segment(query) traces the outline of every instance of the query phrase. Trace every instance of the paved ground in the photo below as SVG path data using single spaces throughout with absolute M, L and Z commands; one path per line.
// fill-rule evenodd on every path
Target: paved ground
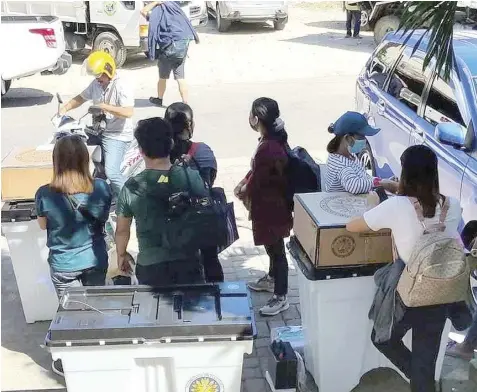
M 249 158 L 256 144 L 256 136 L 248 127 L 248 114 L 252 100 L 260 96 L 270 96 L 278 100 L 290 135 L 291 145 L 303 145 L 319 159 L 325 159 L 324 149 L 329 137 L 326 127 L 343 112 L 354 108 L 354 82 L 374 46 L 370 33 L 365 33 L 362 41 L 343 39 L 343 12 L 321 12 L 309 7 L 292 7 L 289 26 L 282 32 L 275 32 L 265 26 L 238 26 L 227 34 L 217 34 L 213 21 L 201 34 L 201 45 L 192 45 L 186 71 L 191 84 L 190 102 L 196 113 L 196 139 L 205 141 L 211 145 L 219 159 L 219 181 L 230 194 L 234 185 L 248 169 Z M 50 361 L 48 353 L 40 347 L 48 327 L 48 323 L 25 324 L 8 250 L 2 236 L 2 375 L 2 391 L 63 390 L 64 384 L 49 371 Z M 2 158 L 15 146 L 34 146 L 46 141 L 52 130 L 49 120 L 57 108 L 53 96 L 57 91 L 65 98 L 71 97 L 87 85 L 88 79 L 78 76 L 82 57 L 77 57 L 71 70 L 64 76 L 36 76 L 13 82 L 12 90 L 2 100 L 1 120 L 2 132 Z M 290 309 L 284 314 L 266 320 L 257 314 L 258 336 L 253 354 L 245 359 L 243 375 L 243 392 L 267 391 L 263 375 L 266 348 L 270 328 L 281 325 L 301 325 L 295 266 L 290 264 Z M 268 269 L 268 261 L 263 251 L 253 246 L 249 224 L 244 211 L 237 202 L 236 207 L 241 239 L 222 259 L 227 280 L 253 280 Z M 127 63 L 122 74 L 134 83 L 136 100 L 135 119 L 164 114 L 163 110 L 148 106 L 148 97 L 154 94 L 157 68 L 138 56 Z M 356 392 L 408 392 L 408 387 L 393 371 L 379 370 L 365 376 Z M 445 391 L 470 392 L 460 381 L 468 379 L 466 363 L 447 359 L 444 368 Z M 173 84 L 166 94 L 166 103 L 176 101 L 179 97 Z M 256 311 L 269 297 L 265 295 L 253 295 L 253 304 Z M 79 109 L 73 116 L 83 114 L 85 110 Z

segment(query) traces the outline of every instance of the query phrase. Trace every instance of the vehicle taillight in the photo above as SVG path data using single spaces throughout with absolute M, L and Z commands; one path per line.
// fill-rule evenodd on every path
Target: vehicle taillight
M 57 46 L 57 42 L 55 33 L 54 29 L 50 28 L 40 28 L 38 29 L 30 29 L 29 31 L 34 34 L 38 34 L 42 36 L 43 36 L 44 39 L 47 46 L 47 47 L 52 48 L 56 48 Z

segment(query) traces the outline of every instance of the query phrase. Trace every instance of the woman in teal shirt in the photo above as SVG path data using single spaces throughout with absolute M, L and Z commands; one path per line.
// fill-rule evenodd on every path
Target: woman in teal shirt
M 109 186 L 105 181 L 92 178 L 89 171 L 89 154 L 86 146 L 79 136 L 65 136 L 57 141 L 53 151 L 53 178 L 50 184 L 44 185 L 38 189 L 35 199 L 39 225 L 43 230 L 47 230 L 47 245 L 49 249 L 49 255 L 48 259 L 52 281 L 59 297 L 61 297 L 67 288 L 79 286 L 95 286 L 104 285 L 108 264 L 108 257 L 104 231 L 104 225 L 108 218 L 112 198 Z M 58 374 L 62 374 L 61 362 L 53 363 L 53 370 Z

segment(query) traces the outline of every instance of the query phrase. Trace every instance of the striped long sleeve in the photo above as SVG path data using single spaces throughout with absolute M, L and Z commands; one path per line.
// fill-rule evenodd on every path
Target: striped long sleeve
M 373 178 L 368 175 L 366 171 L 357 158 L 351 159 L 338 154 L 329 154 L 327 166 L 326 188 L 327 192 L 348 192 L 354 194 L 361 194 L 371 192 L 373 185 Z

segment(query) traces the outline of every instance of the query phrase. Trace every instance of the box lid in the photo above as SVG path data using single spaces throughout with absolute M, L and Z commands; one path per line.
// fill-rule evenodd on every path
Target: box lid
M 9 168 L 41 167 L 52 167 L 52 149 L 38 149 L 35 147 L 15 147 L 2 161 L 2 169 Z
M 54 148 L 54 144 L 47 144 L 34 147 L 16 147 L 10 151 L 10 152 L 2 161 L 2 169 L 9 168 L 13 168 L 52 167 L 53 162 L 52 157 L 52 153 Z M 90 157 L 99 146 L 87 146 Z
M 163 343 L 211 340 L 235 340 L 252 339 L 255 335 L 255 327 L 252 307 L 248 290 L 243 282 L 225 282 L 227 283 L 179 286 L 162 288 L 152 288 L 148 286 L 124 286 L 82 287 L 68 290 L 63 297 L 56 315 L 50 326 L 46 341 L 46 346 L 56 346 L 140 343 L 150 341 L 159 341 Z
M 295 200 L 301 204 L 314 221 L 318 227 L 324 228 L 329 227 L 343 227 L 354 217 L 362 216 L 364 212 L 368 210 L 367 195 L 354 195 L 344 192 L 320 192 L 314 193 L 299 194 L 295 195 Z

